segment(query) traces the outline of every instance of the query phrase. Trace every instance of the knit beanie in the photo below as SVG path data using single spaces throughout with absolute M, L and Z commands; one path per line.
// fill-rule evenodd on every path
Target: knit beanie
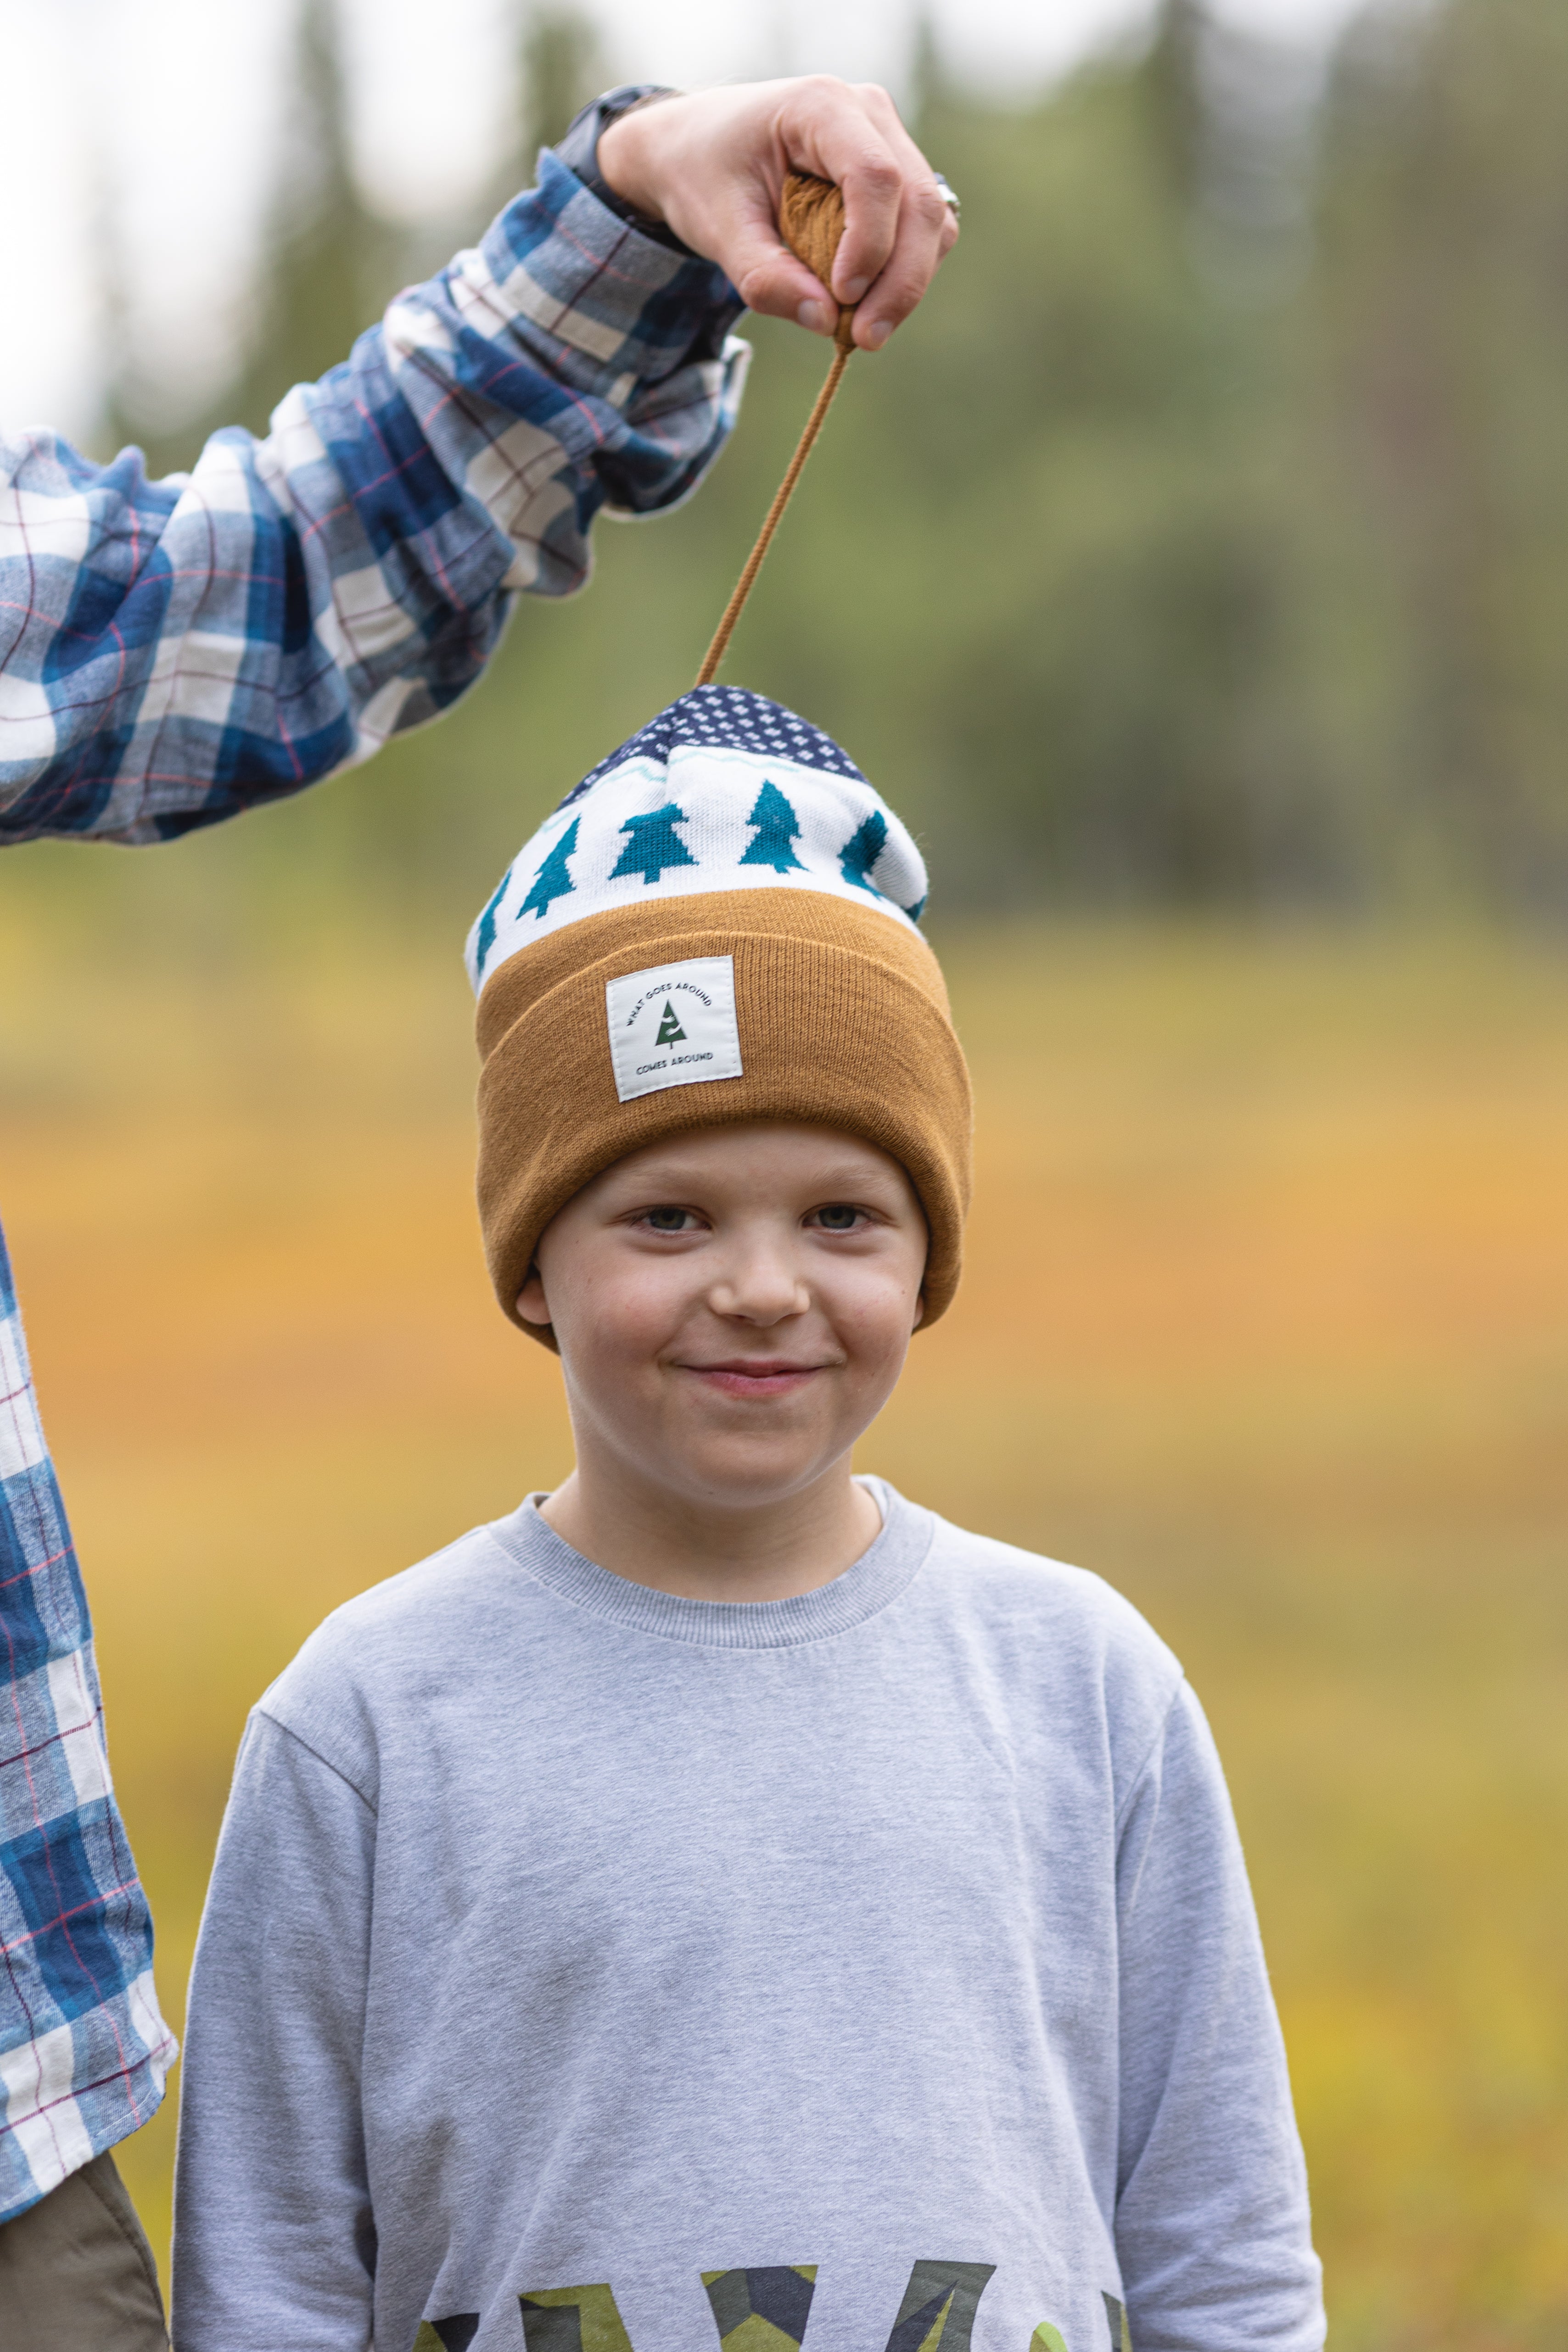
M 552 1347 L 552 1334 L 519 1318 L 514 1305 L 544 1227 L 582 1186 L 618 1159 L 675 1133 L 763 1118 L 831 1126 L 868 1139 L 902 1164 L 920 1199 L 930 1232 L 922 1328 L 942 1315 L 956 1289 L 970 1184 L 971 1097 L 939 963 L 917 927 L 928 889 L 923 863 L 908 832 L 837 742 L 783 707 L 748 690 L 709 685 L 683 696 L 584 778 L 520 852 L 469 933 L 466 961 L 479 1003 L 479 1203 L 489 1271 L 503 1312 Z

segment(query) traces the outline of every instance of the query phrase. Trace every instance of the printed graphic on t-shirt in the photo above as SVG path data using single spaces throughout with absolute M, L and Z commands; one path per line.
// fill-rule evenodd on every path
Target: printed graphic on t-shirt
M 700 2273 L 719 2335 L 721 2352 L 801 2352 L 815 2292 L 817 2264 L 712 2270 Z M 995 2265 L 917 2261 L 887 2339 L 886 2352 L 969 2352 L 975 2315 Z M 527 2291 L 518 2297 L 526 2352 L 633 2352 L 609 2283 Z M 479 2314 L 468 2313 L 422 2322 L 413 2352 L 466 2352 L 479 2326 Z M 1126 2315 L 1121 2302 L 1107 2293 L 1104 2296 L 1111 2352 L 1131 2352 Z M 1063 2336 L 1055 2324 L 1044 2320 L 1034 2330 L 1028 2352 L 1068 2352 Z
M 721 2352 L 799 2352 L 812 2303 L 817 2265 L 800 2265 L 705 2272 L 701 2274 L 721 2340 Z
M 967 2352 L 979 2300 L 996 2267 L 993 2264 L 927 2263 L 916 2262 L 887 2344 L 887 2352 Z

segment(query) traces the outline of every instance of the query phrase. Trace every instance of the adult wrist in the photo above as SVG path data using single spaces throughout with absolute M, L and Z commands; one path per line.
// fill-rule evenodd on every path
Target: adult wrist
M 622 85 L 600 97 L 580 110 L 561 138 L 553 142 L 555 155 L 603 205 L 645 236 L 682 256 L 700 257 L 665 222 L 645 213 L 611 185 L 599 165 L 598 144 L 605 131 L 630 112 L 680 94 L 665 85 Z

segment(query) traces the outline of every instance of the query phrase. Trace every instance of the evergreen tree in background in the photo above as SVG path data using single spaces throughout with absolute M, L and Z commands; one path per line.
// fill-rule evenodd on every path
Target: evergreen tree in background
M 284 122 L 283 151 L 267 247 L 269 260 L 254 337 L 242 375 L 230 391 L 226 419 L 264 433 L 271 408 L 289 384 L 317 378 L 347 354 L 354 334 L 378 316 L 400 281 L 401 238 L 365 205 L 353 170 L 337 0 L 299 0 L 290 92 Z
M 1557 0 L 1458 0 L 1414 25 L 1388 14 L 1369 16 L 1346 44 L 1326 111 L 1321 244 L 1309 325 L 1321 405 L 1317 426 L 1343 487 L 1335 553 L 1359 634 L 1363 688 L 1374 717 L 1356 751 L 1384 765 L 1403 860 L 1452 895 L 1568 913 L 1568 16 Z
M 524 16 L 521 49 L 519 150 L 515 174 L 510 193 L 532 183 L 539 150 L 559 137 L 580 109 L 604 87 L 606 77 L 595 28 L 580 12 L 569 7 L 549 7 L 531 11 Z
M 355 334 L 376 317 L 402 281 L 404 239 L 365 204 L 353 175 L 336 0 L 298 0 L 272 197 L 239 369 L 207 412 L 193 419 L 165 418 L 148 407 L 132 352 L 123 350 L 110 394 L 110 436 L 141 438 L 154 473 L 189 465 L 209 432 L 226 424 L 265 434 L 271 407 L 294 383 L 313 380 L 347 355 Z
M 1203 88 L 1204 52 L 1215 31 L 1200 0 L 1167 0 L 1155 20 L 1147 57 L 1138 76 L 1140 101 L 1145 113 L 1152 157 L 1165 179 L 1176 215 L 1188 215 L 1201 195 L 1204 153 L 1211 129 Z
M 146 381 L 127 332 L 124 309 L 109 289 L 110 340 L 117 356 L 101 438 L 116 446 L 128 437 L 141 440 L 154 473 L 188 466 L 212 429 L 235 423 L 264 434 L 272 407 L 293 383 L 314 380 L 348 355 L 355 334 L 376 320 L 398 288 L 439 268 L 534 176 L 538 149 L 559 134 L 603 81 L 596 36 L 584 18 L 568 9 L 536 10 L 511 0 L 518 11 L 512 133 L 489 184 L 462 215 L 412 229 L 389 224 L 366 202 L 353 173 L 338 0 L 298 0 L 281 113 L 279 157 L 239 368 L 207 410 L 190 419 L 167 414 Z
M 421 239 L 422 268 L 437 268 L 448 256 L 441 236 L 474 236 L 522 189 L 534 184 L 539 150 L 559 137 L 577 112 L 609 82 L 595 26 L 584 15 L 569 7 L 531 5 L 528 0 L 509 0 L 516 11 L 511 131 L 469 225 L 432 225 L 434 233 Z

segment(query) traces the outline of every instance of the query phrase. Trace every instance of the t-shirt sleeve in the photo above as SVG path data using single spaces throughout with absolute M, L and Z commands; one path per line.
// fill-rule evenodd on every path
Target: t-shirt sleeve
M 1312 2250 L 1304 2162 L 1293 2115 L 1286 2060 L 1244 1861 L 1218 1756 L 1198 1701 L 1184 1682 L 1122 1812 L 1118 1847 L 1121 2032 L 1121 2095 L 1116 2239 L 1134 2352 L 1315 2352 L 1324 2336 L 1320 2266 Z
M 173 2267 L 173 2342 L 186 2352 L 362 2352 L 371 2342 L 375 2246 L 362 2121 L 361 2074 L 376 1821 L 371 1807 L 352 1783 L 289 1731 L 260 1712 L 252 1717 L 242 1746 L 205 1911 L 191 1983 L 181 2102 Z

